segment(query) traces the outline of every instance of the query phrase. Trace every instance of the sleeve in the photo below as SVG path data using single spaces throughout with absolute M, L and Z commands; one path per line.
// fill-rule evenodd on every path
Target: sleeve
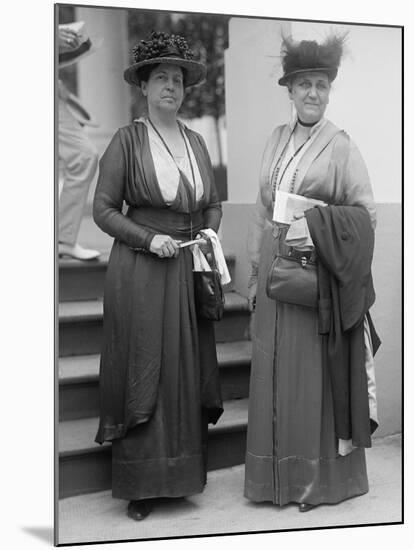
M 211 187 L 210 192 L 209 201 L 203 210 L 204 224 L 204 228 L 211 228 L 217 233 L 219 228 L 222 216 L 222 208 L 221 203 L 215 183 L 214 173 L 211 161 L 206 144 L 201 135 L 197 134 L 199 140 L 204 153 L 208 170 L 210 174 Z
M 352 206 L 359 205 L 365 207 L 370 216 L 372 228 L 375 229 L 376 223 L 376 209 L 371 184 L 366 165 L 359 150 L 355 144 L 350 139 L 349 144 L 349 152 L 347 160 L 344 167 L 344 177 L 343 181 L 344 187 L 343 200 L 343 204 Z
M 208 206 L 204 209 L 203 213 L 204 219 L 204 224 L 205 228 L 210 228 L 217 232 L 219 228 L 221 222 L 222 214 L 222 208 L 218 193 L 214 181 L 214 175 L 213 177 L 212 184 L 210 194 L 210 200 Z
M 258 269 L 260 258 L 260 252 L 265 222 L 267 215 L 267 211 L 262 202 L 260 190 L 259 190 L 255 204 L 252 212 L 248 229 L 247 242 L 247 249 L 251 264 L 252 272 L 252 277 L 257 276 Z
M 311 237 L 306 218 L 305 216 L 301 218 L 292 222 L 287 232 L 285 239 L 285 244 L 293 247 L 299 250 L 305 251 L 314 249 L 313 241 Z
M 264 228 L 266 219 L 270 221 L 271 217 L 268 209 L 263 203 L 261 189 L 268 184 L 269 172 L 272 159 L 274 146 L 278 129 L 276 129 L 268 140 L 263 154 L 259 179 L 259 189 L 256 201 L 250 220 L 247 239 L 247 248 L 248 254 L 252 267 L 252 279 L 257 275 L 258 267 L 260 259 L 260 252 L 262 241 Z
M 149 250 L 150 244 L 155 233 L 137 224 L 121 212 L 124 200 L 126 174 L 124 153 L 118 129 L 102 157 L 99 164 L 99 175 L 93 203 L 93 217 L 96 224 L 105 232 L 116 239 L 123 242 L 132 248 L 142 248 Z

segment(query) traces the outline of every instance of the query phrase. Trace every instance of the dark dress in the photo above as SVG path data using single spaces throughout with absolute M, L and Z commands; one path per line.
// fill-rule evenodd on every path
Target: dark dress
M 201 136 L 183 127 L 195 156 L 204 187 L 204 195 L 193 208 L 192 190 L 183 174 L 180 179 L 176 199 L 168 206 L 164 200 L 157 180 L 145 124 L 137 122 L 117 131 L 102 158 L 94 203 L 94 219 L 101 229 L 115 238 L 109 260 L 104 293 L 104 327 L 100 371 L 101 414 L 96 442 L 112 441 L 112 493 L 114 497 L 134 500 L 158 497 L 179 497 L 201 492 L 206 482 L 206 447 L 208 422 L 216 422 L 222 411 L 213 323 L 197 319 L 194 298 L 191 252 L 187 248 L 181 249 L 177 258 L 162 259 L 148 251 L 154 234 L 167 234 L 177 239 L 187 240 L 195 236 L 199 229 L 210 227 L 217 231 L 221 217 L 221 207 L 214 184 L 212 168 L 207 150 Z M 126 216 L 121 212 L 124 200 L 128 206 Z

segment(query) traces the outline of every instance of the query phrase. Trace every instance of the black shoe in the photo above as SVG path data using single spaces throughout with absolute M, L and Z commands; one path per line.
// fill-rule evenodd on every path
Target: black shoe
M 148 501 L 144 500 L 131 500 L 128 505 L 127 512 L 127 516 L 136 521 L 139 521 L 144 519 L 151 513 L 152 507 Z
M 315 507 L 315 505 L 304 503 L 300 503 L 299 506 L 299 511 L 302 512 L 306 512 L 310 510 Z

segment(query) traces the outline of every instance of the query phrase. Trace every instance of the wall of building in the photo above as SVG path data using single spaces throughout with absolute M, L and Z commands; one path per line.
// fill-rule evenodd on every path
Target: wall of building
M 361 27 L 353 25 L 340 27 L 349 31 L 348 50 L 337 78 L 334 83 L 326 116 L 348 132 L 361 150 L 368 167 L 377 204 L 378 220 L 373 267 L 373 275 L 377 298 L 372 310 L 373 319 L 382 341 L 376 360 L 380 424 L 376 435 L 381 436 L 401 431 L 401 369 L 402 365 L 401 264 L 401 121 L 401 33 L 399 29 Z M 230 23 L 229 48 L 226 54 L 226 104 L 228 139 L 228 185 L 229 201 L 224 206 L 222 233 L 225 248 L 236 254 L 236 290 L 247 296 L 247 284 L 250 271 L 246 248 L 247 229 L 257 192 L 261 157 L 266 140 L 274 127 L 287 121 L 291 115 L 291 108 L 285 89 L 276 84 L 282 73 L 279 54 L 282 31 L 298 39 L 316 38 L 320 42 L 333 25 L 233 18 Z

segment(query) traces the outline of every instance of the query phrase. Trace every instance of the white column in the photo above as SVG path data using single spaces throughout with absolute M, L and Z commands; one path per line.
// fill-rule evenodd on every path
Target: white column
M 91 39 L 101 37 L 104 41 L 98 50 L 78 63 L 78 93 L 82 102 L 88 110 L 100 124 L 99 128 L 89 130 L 90 135 L 96 144 L 99 152 L 102 153 L 114 132 L 120 127 L 130 122 L 130 93 L 129 86 L 123 79 L 123 71 L 128 65 L 128 37 L 127 10 L 115 9 L 103 9 L 83 7 L 76 9 L 76 19 L 85 21 L 87 31 Z
M 286 88 L 279 86 L 277 82 L 282 73 L 280 61 L 281 32 L 283 27 L 285 33 L 289 32 L 290 24 L 282 21 L 241 18 L 231 18 L 229 26 L 229 47 L 225 54 L 226 112 L 228 139 L 228 195 L 230 203 L 255 203 L 258 187 L 258 178 L 263 150 L 267 139 L 275 127 L 289 120 L 290 114 L 290 106 Z

